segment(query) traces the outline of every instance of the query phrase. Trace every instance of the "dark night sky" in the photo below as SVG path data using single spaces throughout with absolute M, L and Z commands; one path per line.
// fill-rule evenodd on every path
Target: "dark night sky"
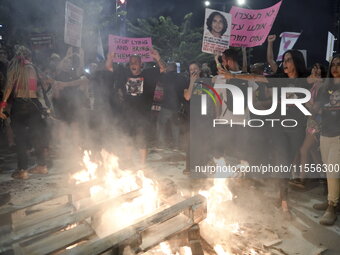
M 271 33 L 278 35 L 282 32 L 303 32 L 296 44 L 294 48 L 307 50 L 308 65 L 312 65 L 315 61 L 325 62 L 325 58 L 327 41 L 327 31 L 331 31 L 336 36 L 333 25 L 335 18 L 335 13 L 334 8 L 340 0 L 283 0 L 280 10 L 272 29 Z M 166 16 L 170 16 L 176 24 L 180 24 L 186 14 L 193 11 L 193 26 L 203 26 L 205 8 L 203 4 L 204 0 L 127 0 L 128 19 L 132 21 L 137 18 L 158 17 L 161 15 Z M 5 0 L 11 3 L 13 13 L 10 16 L 12 23 L 20 27 L 33 23 L 38 23 L 43 22 L 50 25 L 52 31 L 58 29 L 63 33 L 64 21 L 64 3 L 66 0 L 51 1 L 35 0 L 37 1 L 17 0 Z M 248 5 L 255 9 L 260 9 L 270 7 L 280 0 L 246 0 Z M 254 48 L 252 63 L 256 62 L 265 61 L 267 42 L 262 45 Z M 209 8 L 221 10 L 224 2 L 228 13 L 232 5 L 235 5 L 236 0 L 211 0 L 212 4 Z M 115 0 L 106 0 L 108 5 L 104 7 L 104 14 L 112 14 L 114 11 Z M 280 42 L 279 37 L 274 44 L 274 56 L 276 56 Z M 45 20 L 40 19 L 39 17 L 45 17 Z M 2 4 L 4 0 L 0 0 L 0 5 Z M 90 2 L 95 0 L 86 0 Z
M 335 32 L 332 25 L 334 18 L 333 11 L 336 0 L 283 0 L 280 10 L 272 29 L 271 32 L 279 35 L 283 31 L 294 32 L 304 31 L 294 47 L 295 49 L 307 49 L 307 57 L 309 65 L 317 61 L 324 62 L 326 53 L 327 37 L 327 31 Z M 128 18 L 133 20 L 135 18 L 157 17 L 161 15 L 172 17 L 175 23 L 179 24 L 185 15 L 190 12 L 194 13 L 193 21 L 195 26 L 202 26 L 204 18 L 204 10 L 203 1 L 199 0 L 128 0 Z M 254 9 L 260 9 L 269 7 L 280 1 L 276 0 L 247 0 L 247 3 Z M 219 0 L 211 0 L 212 4 L 209 8 L 222 10 L 222 3 L 226 2 L 226 9 L 229 13 L 231 6 L 235 4 L 235 0 L 227 0 L 223 1 Z M 265 57 L 267 44 L 262 45 L 254 48 L 254 57 L 253 61 L 264 61 Z M 278 38 L 274 45 L 274 55 L 276 56 L 278 49 L 280 40 Z

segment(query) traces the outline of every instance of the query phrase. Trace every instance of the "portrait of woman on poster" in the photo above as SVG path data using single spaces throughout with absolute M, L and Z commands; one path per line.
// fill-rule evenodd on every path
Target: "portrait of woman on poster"
M 223 34 L 227 31 L 228 25 L 227 20 L 221 13 L 214 11 L 216 12 L 212 12 L 207 19 L 206 23 L 208 30 L 213 37 L 221 38 Z

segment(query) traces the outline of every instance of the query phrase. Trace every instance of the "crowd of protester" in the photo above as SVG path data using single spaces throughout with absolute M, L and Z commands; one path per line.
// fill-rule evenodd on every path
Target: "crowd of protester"
M 315 63 L 308 72 L 302 53 L 297 50 L 290 50 L 286 52 L 280 65 L 273 60 L 273 45 L 276 36 L 270 35 L 268 39 L 267 63 L 256 63 L 248 67 L 245 55 L 246 51 L 242 48 L 243 64 L 239 63 L 240 53 L 235 49 L 228 49 L 215 58 L 215 66 L 192 62 L 183 73 L 177 73 L 177 63 L 165 63 L 155 48 L 150 51 L 156 66 L 144 67 L 141 58 L 136 55 L 130 56 L 128 65 L 113 63 L 113 53 L 109 53 L 105 63 L 92 63 L 85 69 L 84 51 L 69 48 L 64 58 L 55 53 L 49 57 L 48 65 L 35 62 L 31 52 L 26 46 L 16 46 L 10 50 L 4 47 L 0 48 L 0 82 L 1 90 L 0 117 L 2 121 L 2 130 L 6 135 L 8 148 L 17 151 L 17 168 L 11 176 L 17 179 L 28 179 L 30 174 L 47 174 L 51 164 L 50 159 L 54 150 L 65 150 L 65 141 L 70 149 L 81 154 L 83 150 L 88 149 L 98 153 L 103 148 L 119 153 L 122 168 L 133 167 L 134 162 L 140 168 L 145 167 L 149 150 L 153 147 L 183 151 L 187 154 L 186 167 L 182 174 L 192 173 L 194 164 L 205 165 L 212 157 L 227 155 L 254 164 L 265 163 L 300 166 L 298 173 L 281 176 L 278 181 L 280 190 L 280 205 L 287 218 L 291 217 L 288 202 L 288 184 L 301 189 L 306 189 L 308 177 L 306 169 L 311 164 L 330 166 L 340 165 L 340 55 L 333 56 L 328 69 L 320 63 Z M 206 132 L 209 128 L 200 122 L 196 112 L 188 110 L 197 98 L 193 96 L 202 93 L 202 83 L 213 88 L 215 84 L 230 83 L 238 87 L 246 96 L 248 87 L 252 88 L 255 109 L 269 109 L 272 104 L 273 87 L 282 85 L 271 82 L 277 78 L 285 78 L 289 80 L 289 86 L 303 87 L 311 91 L 311 100 L 304 104 L 313 115 L 307 117 L 295 106 L 289 106 L 285 118 L 298 120 L 298 125 L 293 128 L 271 128 L 265 125 L 262 129 L 255 129 L 236 124 L 229 128 L 216 128 L 213 135 Z M 331 226 L 336 220 L 336 212 L 339 208 L 340 186 L 340 173 L 326 171 L 328 199 L 325 203 L 313 205 L 315 209 L 325 211 L 319 223 Z M 227 89 L 216 89 L 219 97 L 225 103 L 218 107 L 212 107 L 208 118 L 227 118 L 239 123 L 252 117 L 261 118 L 250 113 L 245 101 L 245 115 L 233 116 L 233 95 Z M 34 151 L 37 163 L 33 168 L 29 164 L 29 151 Z M 280 106 L 270 117 L 274 119 L 279 119 Z M 193 149 L 189 149 L 197 139 L 202 146 Z M 211 70 L 218 70 L 214 77 Z M 208 143 L 215 145 L 213 149 Z

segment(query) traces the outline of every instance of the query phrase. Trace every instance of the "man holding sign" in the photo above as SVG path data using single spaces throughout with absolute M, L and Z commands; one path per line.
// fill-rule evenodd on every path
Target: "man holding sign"
M 150 55 L 158 65 L 158 67 L 145 69 L 143 71 L 143 65 L 141 56 L 137 55 L 131 55 L 129 58 L 129 69 L 122 68 L 112 69 L 112 61 L 115 54 L 111 52 L 110 57 L 107 61 L 107 69 L 116 73 L 117 83 L 117 88 L 122 100 L 123 122 L 123 128 L 127 135 L 133 139 L 126 156 L 131 163 L 132 145 L 138 147 L 140 155 L 140 167 L 142 167 L 145 163 L 147 155 L 147 150 L 152 128 L 151 123 L 151 110 L 155 88 L 160 76 L 160 73 L 166 71 L 166 64 L 161 58 L 157 50 L 151 48 Z

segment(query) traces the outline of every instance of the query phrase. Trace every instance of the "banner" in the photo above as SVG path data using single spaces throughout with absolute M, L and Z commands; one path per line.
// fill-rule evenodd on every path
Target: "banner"
M 77 47 L 81 47 L 82 34 L 83 16 L 84 11 L 80 8 L 73 4 L 69 2 L 66 2 L 65 13 L 65 21 L 64 38 L 64 42 L 69 45 Z
M 335 38 L 333 34 L 329 32 L 328 33 L 327 49 L 326 56 L 326 61 L 330 62 L 333 55 L 334 46 L 334 42 Z
M 205 13 L 205 21 L 203 38 L 202 47 L 202 52 L 215 54 L 217 52 L 223 52 L 224 50 L 229 48 L 230 39 L 231 25 L 231 15 L 227 13 L 206 8 Z
M 280 47 L 277 59 L 276 61 L 282 61 L 283 54 L 288 50 L 292 49 L 299 37 L 301 33 L 289 32 L 284 32 L 280 34 L 281 40 Z
M 282 1 L 271 7 L 265 9 L 257 10 L 246 9 L 238 7 L 233 6 L 230 12 L 232 15 L 232 26 L 231 35 L 230 46 L 239 47 L 252 47 L 262 45 L 265 41 L 270 31 L 275 20 L 281 5 Z
M 135 54 L 141 56 L 143 62 L 154 62 L 153 58 L 149 55 L 152 48 L 152 42 L 150 37 L 146 38 L 131 38 L 112 35 L 109 35 L 109 43 L 108 41 L 109 48 L 109 52 L 115 52 L 113 62 L 117 62 L 120 63 L 129 61 L 129 56 Z

